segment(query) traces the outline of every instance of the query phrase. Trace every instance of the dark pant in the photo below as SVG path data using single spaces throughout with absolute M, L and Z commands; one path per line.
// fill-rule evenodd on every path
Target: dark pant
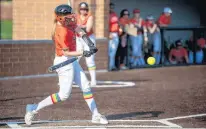
M 124 63 L 125 58 L 127 55 L 127 45 L 124 47 L 122 47 L 121 43 L 121 39 L 119 43 L 119 44 L 115 58 L 115 64 L 118 69 L 119 67 L 119 65 Z

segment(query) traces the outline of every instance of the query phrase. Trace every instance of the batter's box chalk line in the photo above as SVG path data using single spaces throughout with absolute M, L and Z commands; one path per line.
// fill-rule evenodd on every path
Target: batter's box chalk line
M 97 85 L 96 86 L 92 86 L 92 87 L 101 88 L 108 88 L 123 87 L 131 87 L 135 86 L 135 83 L 133 82 L 128 82 L 124 81 L 126 82 L 122 81 L 97 81 Z M 73 87 L 79 87 L 75 84 L 73 84 Z

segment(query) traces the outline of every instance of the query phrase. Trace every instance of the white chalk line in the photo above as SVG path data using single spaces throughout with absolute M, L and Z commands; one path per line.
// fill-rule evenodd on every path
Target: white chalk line
M 163 120 L 168 120 L 166 121 L 173 120 L 184 119 L 188 118 L 199 117 L 206 116 L 206 114 L 198 114 L 194 115 L 182 116 L 170 118 L 160 119 Z
M 109 128 L 109 127 L 113 128 L 111 127 L 119 127 L 117 126 L 124 128 L 122 127 L 128 128 L 143 127 L 150 128 L 154 127 L 159 128 L 157 127 L 162 128 L 172 127 L 177 128 L 182 128 L 182 127 L 178 125 L 168 121 L 170 120 L 174 120 L 190 118 L 197 117 L 206 116 L 206 114 L 195 114 L 197 115 L 182 116 L 178 117 L 168 118 L 156 120 L 109 120 L 109 122 L 158 122 L 166 125 L 168 126 L 158 126 L 142 125 L 113 125 L 105 126 Z M 54 121 L 50 121 L 46 120 L 48 121 L 35 121 L 32 123 L 49 123 L 72 122 L 88 122 L 92 120 L 68 120 Z M 21 126 L 17 124 L 26 124 L 23 122 L 0 122 L 0 126 L 2 124 L 7 124 L 9 127 L 14 128 L 21 127 Z M 63 127 L 80 128 L 85 128 L 83 127 L 89 128 L 87 127 L 94 128 L 100 128 L 103 126 L 55 126 L 58 127 Z M 46 127 L 31 127 L 34 128 L 49 128 L 49 126 L 44 126 Z M 103 128 L 105 127 L 104 125 Z M 53 127 L 55 127 L 54 125 Z
M 1 77 L 0 80 L 5 80 L 20 79 L 26 79 L 35 78 L 39 78 L 46 77 L 44 78 L 51 77 L 55 77 L 58 75 L 56 73 L 53 73 L 49 74 L 39 74 L 35 75 L 21 76 L 6 77 Z M 105 69 L 101 70 L 96 70 L 96 73 L 104 73 L 109 71 L 107 70 L 103 70 Z M 85 71 L 85 73 L 89 73 L 89 71 Z
M 8 126 L 13 129 L 17 128 L 21 128 L 23 126 L 21 126 L 16 123 L 7 123 Z
M 105 126 L 107 125 L 103 126 L 102 125 L 100 126 L 46 126 L 32 127 L 20 127 L 23 128 L 30 128 L 35 129 L 50 128 L 99 128 L 97 129 L 102 128 L 116 128 L 114 127 L 119 128 L 168 128 L 168 126 L 157 126 L 153 125 L 155 126 L 149 125 L 109 125 Z M 20 128 L 19 126 L 18 128 Z
M 167 125 L 170 127 L 181 128 L 182 128 L 182 127 L 174 123 L 170 122 L 166 120 L 159 120 L 160 123 Z
M 131 87 L 135 86 L 135 83 L 134 82 L 130 82 L 116 81 L 97 81 L 97 85 L 96 86 L 92 86 L 92 87 L 99 88 L 110 88 L 115 87 L 113 88 L 118 87 Z M 74 84 L 73 83 L 73 87 L 80 87 L 78 86 Z M 103 84 L 107 84 L 108 85 L 103 85 Z

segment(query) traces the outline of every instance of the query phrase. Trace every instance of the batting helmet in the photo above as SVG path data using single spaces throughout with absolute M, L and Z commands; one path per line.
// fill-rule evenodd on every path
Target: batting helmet
M 55 9 L 55 14 L 57 21 L 61 21 L 60 22 L 64 21 L 64 17 L 70 14 L 72 14 L 72 9 L 69 5 L 64 4 L 57 6 Z
M 89 10 L 89 5 L 85 2 L 81 2 L 79 5 L 79 9 L 84 9 Z
M 58 6 L 55 8 L 55 16 L 56 20 L 60 22 L 65 25 L 69 26 L 70 25 L 74 25 L 76 24 L 76 20 L 75 16 L 72 12 L 72 9 L 69 5 L 63 4 Z

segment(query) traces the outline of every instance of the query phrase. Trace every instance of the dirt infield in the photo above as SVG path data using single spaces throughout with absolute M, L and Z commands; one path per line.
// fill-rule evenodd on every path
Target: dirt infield
M 94 95 L 100 112 L 105 115 L 111 121 L 109 126 L 122 125 L 134 125 L 136 126 L 141 125 L 145 126 L 150 125 L 153 127 L 157 126 L 168 125 L 177 127 L 194 128 L 201 128 L 206 127 L 206 70 L 206 66 L 192 66 L 188 67 L 173 67 L 149 69 L 130 70 L 118 72 L 108 72 L 98 73 L 97 76 L 98 80 L 105 81 L 127 81 L 134 82 L 136 86 L 130 87 L 116 87 L 114 86 L 106 88 L 93 88 Z M 29 103 L 36 103 L 51 94 L 56 92 L 58 90 L 57 81 L 57 77 L 43 77 L 41 78 L 19 79 L 0 80 L 0 127 L 8 127 L 8 121 L 18 122 L 22 126 L 26 126 L 22 123 L 25 112 L 25 105 Z M 91 119 L 91 115 L 87 106 L 83 99 L 81 91 L 77 88 L 73 88 L 72 94 L 70 99 L 66 101 L 41 110 L 35 120 L 53 120 L 57 121 L 53 123 L 52 122 L 40 123 L 33 125 L 33 127 L 46 126 L 62 126 L 66 125 L 70 127 L 73 126 L 91 126 L 90 122 L 87 121 Z M 58 121 L 67 120 L 66 121 L 58 123 Z M 72 124 L 69 120 L 73 120 Z M 75 120 L 78 122 L 75 124 Z

